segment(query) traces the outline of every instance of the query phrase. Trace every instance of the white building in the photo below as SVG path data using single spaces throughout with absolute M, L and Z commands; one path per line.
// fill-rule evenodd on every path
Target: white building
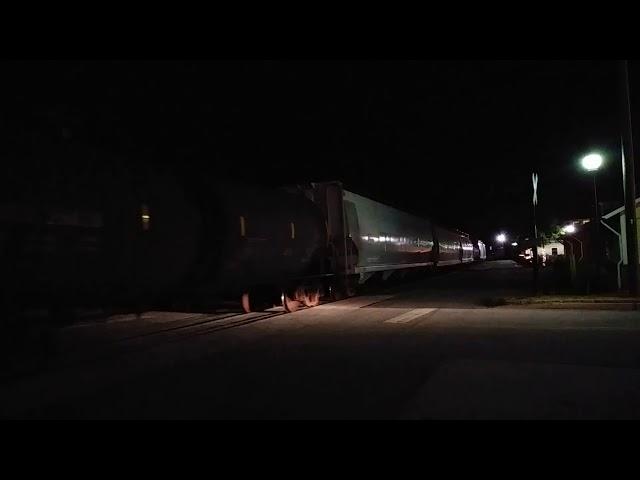
M 563 244 L 559 242 L 551 242 L 544 245 L 538 247 L 538 255 L 540 259 L 541 257 L 543 262 L 552 261 L 557 257 L 565 254 L 565 249 Z M 527 260 L 531 260 L 533 257 L 533 248 L 524 249 L 524 253 L 519 255 L 523 257 Z
M 563 243 L 557 242 L 551 242 L 546 244 L 542 247 L 544 254 L 548 257 L 563 255 L 565 254 L 564 247 Z

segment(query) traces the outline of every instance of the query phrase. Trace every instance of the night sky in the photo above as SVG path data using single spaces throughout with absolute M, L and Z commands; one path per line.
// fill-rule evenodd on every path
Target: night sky
M 545 226 L 571 218 L 590 217 L 594 205 L 591 178 L 579 169 L 579 156 L 595 149 L 605 154 L 607 163 L 598 178 L 599 198 L 615 207 L 622 203 L 616 62 L 599 61 L 277 61 L 29 62 L 0 63 L 3 80 L 2 153 L 6 161 L 27 150 L 53 151 L 61 145 L 98 150 L 123 158 L 132 164 L 153 163 L 196 171 L 202 170 L 237 179 L 274 185 L 340 179 L 350 190 L 490 240 L 499 229 L 515 234 L 528 233 L 531 217 L 531 171 L 539 172 L 540 223 Z M 634 120 L 637 126 L 640 101 L 633 96 L 640 70 L 633 62 L 630 67 Z

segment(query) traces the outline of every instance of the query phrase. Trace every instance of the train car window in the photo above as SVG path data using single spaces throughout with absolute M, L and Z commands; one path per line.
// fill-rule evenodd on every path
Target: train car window
M 143 204 L 141 207 L 141 220 L 142 230 L 145 231 L 149 231 L 150 229 L 150 214 L 148 206 Z

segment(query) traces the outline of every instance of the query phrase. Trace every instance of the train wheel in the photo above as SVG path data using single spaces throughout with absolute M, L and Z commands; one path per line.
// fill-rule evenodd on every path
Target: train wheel
M 282 305 L 286 311 L 290 313 L 298 310 L 301 306 L 301 302 L 295 299 L 284 291 L 281 296 Z
M 304 296 L 303 297 L 303 304 L 307 307 L 314 307 L 318 305 L 319 304 L 320 294 L 319 289 L 315 288 L 317 289 L 313 289 L 310 291 L 306 292 Z
M 357 294 L 357 290 L 356 288 L 357 282 L 350 279 L 349 279 L 344 286 L 344 292 L 347 298 L 355 296 Z
M 250 300 L 249 292 L 242 293 L 241 302 L 244 313 L 250 313 L 252 312 Z
M 338 285 L 334 284 L 333 284 L 329 286 L 329 293 L 328 295 L 331 300 L 334 301 L 342 300 L 344 297 Z
M 333 301 L 337 301 L 342 300 L 355 296 L 357 293 L 355 285 L 352 282 L 344 283 L 343 282 L 330 286 L 330 291 L 329 296 Z

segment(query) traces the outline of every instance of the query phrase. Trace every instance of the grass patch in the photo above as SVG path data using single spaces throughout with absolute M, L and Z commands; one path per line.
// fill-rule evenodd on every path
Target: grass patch
M 484 306 L 489 307 L 494 307 L 507 305 L 507 301 L 505 298 L 499 297 L 487 297 L 489 298 L 485 298 L 481 299 L 480 303 Z
M 515 305 L 538 304 L 569 303 L 581 303 L 585 304 L 602 303 L 635 303 L 640 301 L 639 297 L 633 297 L 621 295 L 597 295 L 545 295 L 525 297 L 508 297 L 504 299 L 507 304 Z

